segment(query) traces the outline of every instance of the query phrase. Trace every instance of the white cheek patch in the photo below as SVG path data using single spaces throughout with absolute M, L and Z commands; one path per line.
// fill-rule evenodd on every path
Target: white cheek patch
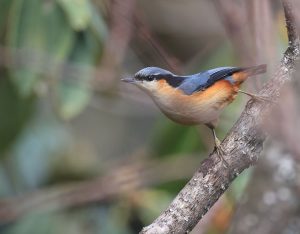
M 152 92 L 157 90 L 157 81 L 153 80 L 154 81 L 143 81 L 137 85 L 139 85 L 139 86 L 147 91 L 148 91 Z

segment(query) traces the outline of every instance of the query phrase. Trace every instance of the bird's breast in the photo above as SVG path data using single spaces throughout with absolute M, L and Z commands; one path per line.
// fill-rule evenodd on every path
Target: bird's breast
M 224 80 L 216 82 L 215 84 L 203 91 L 199 91 L 194 93 L 190 95 L 187 95 L 179 89 L 175 89 L 164 83 L 163 79 L 158 85 L 157 90 L 152 96 L 155 102 L 165 115 L 174 121 L 181 124 L 192 125 L 209 123 L 217 119 L 224 108 L 235 99 L 239 87 L 231 85 L 229 81 Z

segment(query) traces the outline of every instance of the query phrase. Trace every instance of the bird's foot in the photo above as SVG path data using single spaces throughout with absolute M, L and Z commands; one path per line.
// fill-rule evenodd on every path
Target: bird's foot
M 223 164 L 225 168 L 228 168 L 229 166 L 228 162 L 224 159 L 223 155 L 225 155 L 225 152 L 222 147 L 219 140 L 218 142 L 217 140 L 215 147 L 215 151 L 217 154 L 220 160 Z
M 255 94 L 247 92 L 240 90 L 239 91 L 239 92 L 245 94 L 249 96 L 253 99 L 259 101 L 265 102 L 269 102 L 274 103 L 274 101 L 269 98 L 270 97 Z

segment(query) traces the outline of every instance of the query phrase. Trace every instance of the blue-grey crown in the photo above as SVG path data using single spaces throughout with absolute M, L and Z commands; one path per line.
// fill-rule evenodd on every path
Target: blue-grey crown
M 173 76 L 174 74 L 166 70 L 156 67 L 147 67 L 143 69 L 142 69 L 136 73 L 134 77 L 138 79 L 145 80 L 152 80 L 156 78 L 169 76 Z

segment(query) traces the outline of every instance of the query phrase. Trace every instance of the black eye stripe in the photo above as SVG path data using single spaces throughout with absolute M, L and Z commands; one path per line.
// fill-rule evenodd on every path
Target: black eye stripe
M 142 76 L 138 75 L 140 76 L 136 76 L 134 77 L 138 80 L 151 81 L 159 79 L 158 78 L 158 77 L 154 75 Z
M 149 81 L 154 81 L 152 80 L 156 79 L 154 75 L 149 75 L 151 76 L 148 76 L 145 78 Z
M 148 82 L 155 80 L 166 80 L 169 85 L 176 88 L 177 87 L 183 82 L 184 78 L 179 76 L 175 76 L 170 74 L 165 74 L 167 75 L 139 75 L 135 76 L 136 79 L 142 81 L 150 81 Z

